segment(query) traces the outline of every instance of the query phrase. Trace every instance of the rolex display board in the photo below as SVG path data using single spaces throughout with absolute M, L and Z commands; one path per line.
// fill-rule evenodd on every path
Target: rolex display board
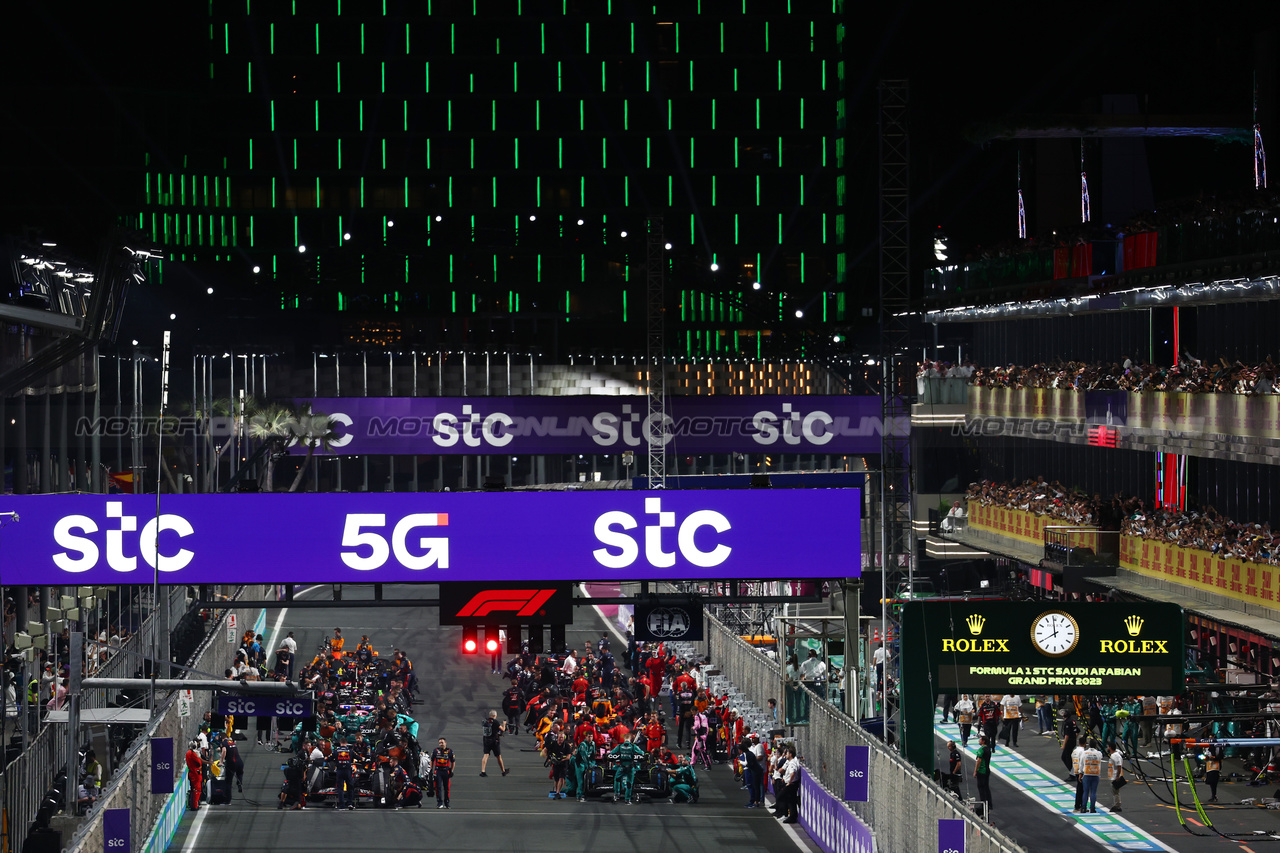
M 1179 692 L 1183 689 L 1185 620 L 1180 606 L 1163 603 L 1070 603 L 1044 602 L 909 602 L 902 611 L 904 656 L 913 651 L 909 660 L 926 662 L 937 693 L 1012 693 L 1055 692 L 1099 694 L 1114 693 Z

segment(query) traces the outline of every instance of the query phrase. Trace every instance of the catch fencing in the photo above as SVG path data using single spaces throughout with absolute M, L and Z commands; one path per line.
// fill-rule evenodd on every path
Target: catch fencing
M 151 738 L 172 738 L 174 746 L 174 766 L 175 792 L 179 789 L 177 782 L 185 768 L 183 759 L 188 743 L 198 732 L 204 713 L 212 707 L 213 694 L 208 691 L 194 691 L 188 716 L 182 717 L 178 692 L 167 695 L 144 733 L 133 742 L 120 766 L 73 837 L 63 843 L 65 853 L 104 850 L 103 811 L 108 808 L 131 808 L 131 853 L 142 851 L 153 828 L 173 795 L 151 793 Z M 261 608 L 237 608 L 233 606 L 216 612 L 210 620 L 212 628 L 190 665 L 193 670 L 211 673 L 221 672 L 233 662 L 238 642 L 228 643 L 226 634 L 229 614 L 235 613 L 238 626 L 253 626 Z M 242 588 L 231 599 L 263 599 L 270 596 L 273 587 L 256 585 Z M 233 639 L 240 639 L 238 630 Z
M 847 806 L 872 829 L 878 851 L 918 851 L 938 849 L 938 819 L 963 819 L 966 823 L 967 853 L 1025 853 L 1025 849 L 979 818 L 972 811 L 874 735 L 861 728 L 856 721 L 809 690 L 810 724 L 793 728 L 797 752 L 803 764 L 824 787 L 833 792 L 844 792 L 844 746 L 851 745 L 869 746 L 869 802 L 849 802 Z M 712 662 L 756 706 L 763 709 L 770 697 L 782 702 L 783 683 L 780 665 L 752 646 L 708 613 L 706 617 L 706 639 L 699 645 Z

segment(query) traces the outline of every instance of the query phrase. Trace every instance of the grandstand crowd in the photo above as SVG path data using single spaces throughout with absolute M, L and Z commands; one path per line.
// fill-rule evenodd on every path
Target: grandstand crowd
M 1025 366 L 1014 365 L 985 367 L 939 363 L 926 364 L 921 369 L 919 377 L 966 378 L 971 385 L 998 388 L 1041 388 L 1080 391 L 1113 390 L 1132 392 L 1152 391 L 1256 395 L 1277 393 L 1277 375 L 1280 369 L 1269 356 L 1262 363 L 1246 364 L 1221 358 L 1216 362 L 1205 362 L 1184 351 L 1175 366 L 1165 366 L 1129 359 L 1118 362 L 1053 361 Z
M 983 505 L 1015 509 L 1048 516 L 1078 525 L 1094 525 L 1107 530 L 1119 529 L 1122 534 L 1209 552 L 1219 556 L 1262 564 L 1280 565 L 1280 533 L 1273 532 L 1269 524 L 1239 522 L 1225 517 L 1212 507 L 1181 510 L 1154 508 L 1136 497 L 1090 495 L 1040 477 L 1013 484 L 1001 484 L 986 480 L 970 484 L 966 497 Z

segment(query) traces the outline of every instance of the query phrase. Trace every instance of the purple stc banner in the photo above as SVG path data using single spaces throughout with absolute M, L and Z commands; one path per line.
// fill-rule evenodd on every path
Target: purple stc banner
M 869 797 L 868 785 L 869 779 L 869 746 L 845 745 L 845 784 L 844 801 L 867 802 Z
M 665 430 L 650 425 L 646 398 L 633 396 L 417 397 L 352 397 L 299 399 L 335 420 L 334 454 L 569 454 L 647 452 L 646 437 L 661 439 L 671 453 L 773 452 L 867 454 L 880 452 L 881 404 L 877 396 L 742 396 L 720 395 L 667 397 Z M 897 424 L 904 434 L 910 423 Z
M 124 584 L 150 583 L 156 569 L 163 584 L 240 583 L 373 583 L 467 581 L 717 579 L 853 577 L 860 573 L 858 489 L 762 490 L 308 494 L 207 494 L 162 496 L 158 516 L 156 496 L 50 495 L 0 497 L 0 515 L 14 512 L 20 521 L 6 525 L 0 537 L 0 585 Z
M 814 842 L 826 853 L 873 853 L 872 833 L 869 827 L 853 812 L 812 777 L 808 769 L 802 766 L 799 815 L 800 823 Z
M 104 850 L 108 853 L 128 853 L 131 849 L 130 822 L 130 808 L 116 808 L 103 810 L 103 822 Z
M 965 853 L 966 828 L 964 819 L 938 819 L 938 853 Z
M 174 790 L 174 751 L 173 738 L 157 738 L 150 738 L 151 754 L 151 794 L 171 794 Z

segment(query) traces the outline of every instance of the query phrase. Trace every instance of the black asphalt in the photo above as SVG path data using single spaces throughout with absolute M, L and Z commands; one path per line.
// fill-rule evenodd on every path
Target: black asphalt
M 460 628 L 439 626 L 435 608 L 343 608 L 337 603 L 333 609 L 293 609 L 286 612 L 281 631 L 294 630 L 301 657 L 310 658 L 324 637 L 340 626 L 349 646 L 367 632 L 380 653 L 399 647 L 411 655 L 422 689 L 422 704 L 415 706 L 420 742 L 430 747 L 444 735 L 458 757 L 450 810 L 439 810 L 431 799 L 421 809 L 336 811 L 324 808 L 278 812 L 275 802 L 282 778 L 280 754 L 268 752 L 249 741 L 241 745 L 246 765 L 244 794 L 234 794 L 230 805 L 203 808 L 198 815 L 186 815 L 170 851 L 270 850 L 279 853 L 322 850 L 549 851 L 718 851 L 783 851 L 800 849 L 794 836 L 764 809 L 744 809 L 746 797 L 726 765 L 699 774 L 701 797 L 697 805 L 657 802 L 634 805 L 548 799 L 547 770 L 532 749 L 532 737 L 505 738 L 502 745 L 510 776 L 501 777 L 491 757 L 486 778 L 479 778 L 481 718 L 490 709 L 497 709 L 505 681 L 491 674 L 486 655 L 466 656 L 460 653 Z M 578 607 L 566 639 L 577 647 L 600 636 L 603 621 L 592 607 Z M 430 586 L 388 586 L 387 599 L 433 597 L 437 590 Z M 818 850 L 801 830 L 798 835 L 803 850 Z M 274 626 L 278 611 L 268 611 L 267 628 Z M 344 597 L 369 593 L 348 588 Z M 329 595 L 326 588 L 305 596 Z

